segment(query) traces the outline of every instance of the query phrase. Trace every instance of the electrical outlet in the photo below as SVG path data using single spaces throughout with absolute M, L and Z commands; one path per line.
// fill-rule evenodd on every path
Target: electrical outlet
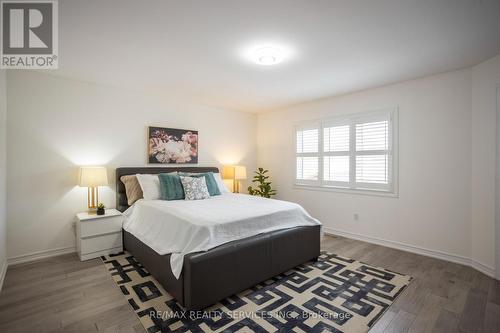
M 359 220 L 359 216 L 358 213 L 354 213 L 353 216 L 354 221 L 358 221 Z

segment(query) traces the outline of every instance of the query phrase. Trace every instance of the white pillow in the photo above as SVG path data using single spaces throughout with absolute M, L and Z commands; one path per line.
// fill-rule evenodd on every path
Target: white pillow
M 161 198 L 160 183 L 159 178 L 157 174 L 136 174 L 137 179 L 141 188 L 143 192 L 143 198 L 146 200 L 160 200 Z M 170 172 L 173 173 L 178 173 L 176 172 Z
M 230 193 L 229 189 L 227 187 L 223 181 L 221 177 L 220 173 L 213 173 L 213 175 L 217 184 L 218 187 L 221 194 L 226 193 Z

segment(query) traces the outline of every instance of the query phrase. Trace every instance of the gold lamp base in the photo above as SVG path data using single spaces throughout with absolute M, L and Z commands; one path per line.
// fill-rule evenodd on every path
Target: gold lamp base
M 88 187 L 88 213 L 91 214 L 96 214 L 97 207 L 98 201 L 98 187 Z

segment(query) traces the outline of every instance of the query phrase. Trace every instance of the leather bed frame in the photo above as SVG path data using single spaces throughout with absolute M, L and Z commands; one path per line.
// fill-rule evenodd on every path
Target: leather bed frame
M 227 297 L 242 291 L 305 262 L 316 259 L 320 253 L 320 226 L 305 226 L 270 232 L 224 244 L 208 251 L 189 254 L 185 256 L 181 276 L 177 280 L 173 275 L 170 268 L 170 255 L 160 255 L 137 238 L 124 230 L 124 249 L 131 253 L 162 285 L 178 302 L 188 310 L 199 310 L 211 305 Z M 208 167 L 132 167 L 132 168 L 116 168 L 117 209 L 124 212 L 128 207 L 124 184 L 120 180 L 121 176 L 141 173 L 146 174 L 155 174 L 174 171 L 191 172 L 219 172 L 218 168 Z

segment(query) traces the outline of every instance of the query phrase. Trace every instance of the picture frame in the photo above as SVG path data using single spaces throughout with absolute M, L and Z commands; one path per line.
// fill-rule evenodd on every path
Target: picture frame
M 148 164 L 198 164 L 198 130 L 193 130 L 148 126 Z

